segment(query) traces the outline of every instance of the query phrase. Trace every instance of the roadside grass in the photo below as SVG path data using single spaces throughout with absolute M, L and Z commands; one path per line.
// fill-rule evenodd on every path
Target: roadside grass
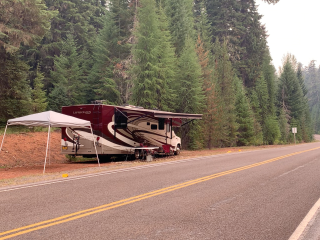
M 96 158 L 86 158 L 81 156 L 77 156 L 65 155 L 68 160 L 67 161 L 71 163 L 81 163 L 97 161 Z

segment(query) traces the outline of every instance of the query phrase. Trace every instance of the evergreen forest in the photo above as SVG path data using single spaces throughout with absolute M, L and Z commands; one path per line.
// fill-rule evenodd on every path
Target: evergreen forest
M 267 33 L 264 25 L 260 23 L 261 16 L 258 12 L 255 0 L 90 0 L 1 0 L 0 5 L 0 123 L 5 124 L 8 119 L 48 110 L 60 112 L 62 106 L 81 104 L 89 104 L 95 100 L 104 100 L 105 104 L 116 105 L 128 104 L 167 111 L 203 114 L 203 120 L 193 122 L 178 130 L 184 148 L 195 149 L 254 145 L 291 143 L 295 140 L 290 128 L 297 127 L 296 142 L 309 142 L 313 140 L 312 133 L 320 133 L 320 69 L 313 60 L 308 66 L 303 66 L 292 54 L 284 56 L 282 69 L 276 70 L 272 63 L 267 42 Z M 275 4 L 280 0 L 264 0 L 270 4 Z

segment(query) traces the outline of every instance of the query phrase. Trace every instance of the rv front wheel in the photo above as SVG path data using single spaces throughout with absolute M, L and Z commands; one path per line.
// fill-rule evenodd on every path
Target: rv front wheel
M 175 155 L 179 155 L 180 153 L 180 146 L 177 146 L 176 151 L 174 153 Z

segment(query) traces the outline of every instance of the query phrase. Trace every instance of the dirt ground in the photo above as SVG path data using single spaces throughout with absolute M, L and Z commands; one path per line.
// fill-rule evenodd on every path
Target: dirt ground
M 74 176 L 83 174 L 129 167 L 146 164 L 150 164 L 143 161 L 132 161 L 118 160 L 114 162 L 102 162 L 99 169 L 96 161 L 81 162 L 70 162 L 66 156 L 60 153 L 61 149 L 60 143 L 61 141 L 61 131 L 51 132 L 50 149 L 50 153 L 47 162 L 45 176 L 43 174 L 43 168 L 46 151 L 47 133 L 43 132 L 12 134 L 6 135 L 3 145 L 3 149 L 0 153 L 0 187 L 14 184 L 20 184 L 28 182 L 33 182 L 61 178 L 61 174 L 66 173 L 70 176 Z M 152 163 L 158 162 L 171 161 L 190 158 L 198 156 L 203 156 L 251 150 L 262 148 L 280 147 L 278 146 L 262 146 L 258 147 L 226 148 L 208 150 L 192 151 L 183 150 L 180 155 L 167 157 L 156 158 Z M 0 135 L 0 144 L 4 136 Z

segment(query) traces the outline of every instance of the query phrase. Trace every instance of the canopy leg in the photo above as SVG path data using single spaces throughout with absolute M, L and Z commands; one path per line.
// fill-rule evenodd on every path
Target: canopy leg
M 51 154 L 51 134 L 50 132 L 49 143 L 49 157 L 48 155 L 49 161 L 49 166 L 51 164 L 50 160 Z
M 50 124 L 48 128 L 48 133 L 47 144 L 46 153 L 44 166 L 43 175 L 45 172 L 46 160 L 47 158 L 48 148 L 50 136 Z
M 7 126 L 8 125 L 7 123 L 5 130 L 2 141 L 0 149 L 0 153 L 1 152 L 4 140 L 6 134 Z
M 97 151 L 95 139 L 93 133 L 92 127 L 90 126 L 91 131 L 93 139 L 95 150 L 96 154 L 99 167 L 100 167 L 100 163 Z

